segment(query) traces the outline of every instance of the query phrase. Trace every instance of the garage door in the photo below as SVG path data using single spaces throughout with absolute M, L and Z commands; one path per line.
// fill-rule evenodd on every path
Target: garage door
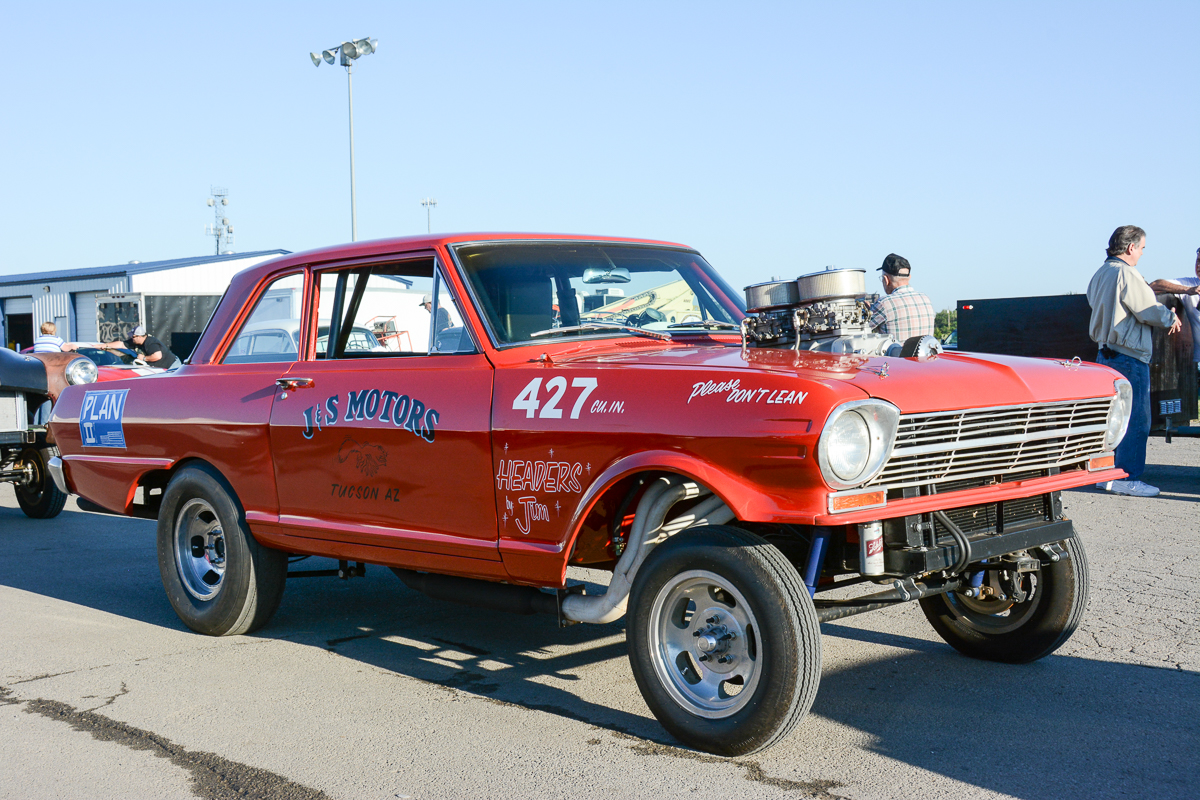
M 76 329 L 74 333 L 74 341 L 94 342 L 98 340 L 97 323 L 96 295 L 106 293 L 86 292 L 74 293 L 75 315 L 75 321 Z
M 32 314 L 32 297 L 18 297 L 14 298 L 8 298 L 4 300 L 4 311 L 6 315 L 13 314 Z

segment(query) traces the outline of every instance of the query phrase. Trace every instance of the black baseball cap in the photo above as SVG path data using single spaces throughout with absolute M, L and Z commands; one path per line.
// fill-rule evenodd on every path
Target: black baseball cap
M 907 277 L 911 274 L 911 266 L 906 258 L 893 253 L 884 258 L 883 264 L 879 269 L 889 275 Z

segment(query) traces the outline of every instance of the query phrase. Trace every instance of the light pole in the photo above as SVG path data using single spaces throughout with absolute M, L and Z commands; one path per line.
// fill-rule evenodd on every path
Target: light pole
M 431 232 L 431 208 L 437 206 L 437 200 L 432 198 L 426 198 L 421 201 L 421 204 L 427 209 L 427 234 Z
M 340 65 L 347 69 L 349 100 L 350 173 L 352 232 L 352 241 L 357 241 L 356 220 L 356 205 L 354 171 L 353 108 L 352 85 L 352 62 L 358 58 L 375 52 L 378 46 L 378 39 L 366 38 L 344 42 L 340 45 L 324 50 L 320 53 L 313 52 L 309 55 L 314 65 L 319 67 L 322 59 L 330 64 L 334 62 L 335 54 L 340 53 Z

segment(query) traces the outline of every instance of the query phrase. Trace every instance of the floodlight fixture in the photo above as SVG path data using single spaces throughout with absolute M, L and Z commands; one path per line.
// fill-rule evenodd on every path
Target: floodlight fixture
M 378 40 L 367 37 L 361 39 L 346 41 L 337 46 L 321 51 L 321 57 L 332 66 L 336 54 L 340 54 L 340 65 L 347 68 L 349 109 L 350 161 L 352 236 L 352 241 L 357 241 L 354 169 L 352 67 L 353 61 L 362 56 L 374 53 L 378 46 Z M 319 66 L 320 60 L 315 52 L 309 55 L 315 66 Z
M 427 213 L 427 233 L 431 233 L 431 208 L 437 206 L 437 199 L 426 197 L 421 202 L 422 206 L 426 207 Z
M 342 66 L 350 66 L 349 62 L 376 52 L 378 45 L 378 40 L 367 37 L 355 40 L 346 41 L 334 47 L 324 50 L 319 54 L 315 52 L 310 52 L 310 58 L 315 66 L 319 66 L 321 58 L 332 65 L 340 53 L 340 62 Z

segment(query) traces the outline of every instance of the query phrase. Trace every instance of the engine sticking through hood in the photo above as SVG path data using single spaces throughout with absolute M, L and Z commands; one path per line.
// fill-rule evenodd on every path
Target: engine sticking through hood
M 903 357 L 925 357 L 942 352 L 941 342 L 931 336 L 914 337 L 902 343 L 887 334 L 874 332 L 870 326 L 871 313 L 865 286 L 865 269 L 828 269 L 789 281 L 774 281 L 745 287 L 748 315 L 741 323 L 743 348 L 788 348 L 800 351 Z

